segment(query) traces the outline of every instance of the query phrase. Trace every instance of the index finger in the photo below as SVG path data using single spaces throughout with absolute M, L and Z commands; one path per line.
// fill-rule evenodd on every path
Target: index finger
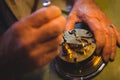
M 55 18 L 60 16 L 61 15 L 61 11 L 58 7 L 54 6 L 48 6 L 50 7 L 45 7 L 40 9 L 32 14 L 26 18 L 28 20 L 25 20 L 29 22 L 26 22 L 30 24 L 28 25 L 32 25 L 31 26 L 36 28 L 39 27 L 44 24 Z

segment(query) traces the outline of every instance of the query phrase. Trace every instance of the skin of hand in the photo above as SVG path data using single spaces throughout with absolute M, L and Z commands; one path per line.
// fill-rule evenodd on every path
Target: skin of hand
M 85 22 L 89 27 L 93 33 L 96 40 L 96 46 L 97 46 L 96 50 L 96 54 L 98 55 L 102 55 L 104 59 L 105 62 L 108 62 L 110 60 L 114 60 L 116 51 L 116 47 L 117 47 L 116 45 L 120 46 L 120 35 L 117 28 L 112 23 L 100 9 L 96 4 L 94 1 L 95 0 L 75 0 L 75 2 L 71 11 L 67 19 L 67 23 L 65 31 L 67 31 L 73 29 L 76 22 Z
M 4 71 L 8 72 L 8 74 L 12 72 L 19 73 L 31 71 L 35 69 L 43 67 L 45 65 L 55 58 L 59 53 L 59 44 L 60 44 L 62 39 L 62 35 L 64 28 L 66 24 L 66 20 L 65 18 L 61 16 L 61 12 L 60 9 L 54 6 L 48 6 L 50 7 L 45 7 L 40 9 L 32 14 L 24 18 L 12 25 L 12 27 L 5 32 L 1 37 L 0 42 L 0 52 L 1 50 L 0 59 L 0 71 L 1 69 Z

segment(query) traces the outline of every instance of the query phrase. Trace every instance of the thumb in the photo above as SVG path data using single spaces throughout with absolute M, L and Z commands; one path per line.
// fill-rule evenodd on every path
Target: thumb
M 74 29 L 74 26 L 76 23 L 81 21 L 79 17 L 78 19 L 78 16 L 76 14 L 70 13 L 68 17 L 67 18 L 67 22 L 64 32 L 66 32 L 72 29 Z

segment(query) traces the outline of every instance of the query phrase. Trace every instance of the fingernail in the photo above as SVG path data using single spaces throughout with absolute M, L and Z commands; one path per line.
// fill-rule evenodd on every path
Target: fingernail
M 115 61 L 113 60 L 115 59 L 110 59 L 111 62 Z
M 96 49 L 96 51 L 95 51 L 97 55 L 101 54 L 101 49 Z
M 113 62 L 114 61 L 114 57 L 116 56 L 110 56 L 110 61 Z M 113 53 L 110 55 L 114 54 L 116 53 Z
M 104 57 L 104 61 L 107 62 L 109 61 L 109 56 L 110 58 L 109 54 L 102 56 Z
M 120 49 L 120 41 L 118 41 L 117 45 Z

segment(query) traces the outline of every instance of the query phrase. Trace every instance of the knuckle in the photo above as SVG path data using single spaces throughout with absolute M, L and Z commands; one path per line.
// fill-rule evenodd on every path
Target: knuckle
M 57 38 L 52 42 L 58 47 L 62 40 L 62 38 L 58 38 L 60 37 Z
M 63 30 L 64 29 L 60 22 L 58 21 L 56 21 L 53 23 L 54 27 L 53 25 L 52 31 L 56 34 L 60 34 Z
M 44 8 L 41 11 L 43 15 L 46 15 L 44 16 L 44 19 L 50 20 L 49 19 L 51 19 L 51 17 L 56 17 L 59 16 L 61 13 L 60 9 L 57 7 L 56 6 L 51 6 L 51 7 Z M 54 15 L 52 15 L 53 13 Z M 54 13 L 53 12 L 54 12 Z
M 48 8 L 50 8 L 55 12 L 59 12 L 61 15 L 61 11 L 60 8 L 59 8 L 56 6 L 51 6 Z
M 104 46 L 105 42 L 105 40 L 97 40 L 96 42 L 97 46 L 102 47 Z

